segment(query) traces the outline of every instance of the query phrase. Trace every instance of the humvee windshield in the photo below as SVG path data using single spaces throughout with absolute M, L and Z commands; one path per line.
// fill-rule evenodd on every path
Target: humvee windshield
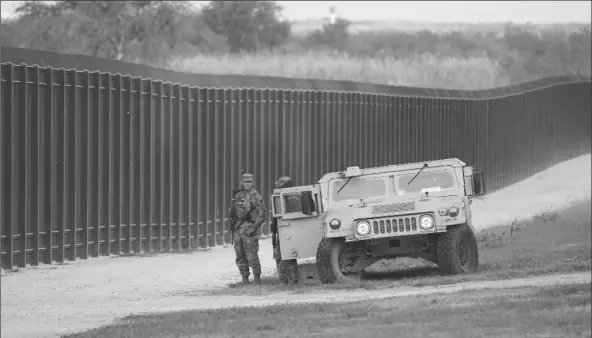
M 453 189 L 455 186 L 455 180 L 453 176 L 453 173 L 447 170 L 439 170 L 441 171 L 422 172 L 410 183 L 411 179 L 416 175 L 413 173 L 396 176 L 396 188 L 398 195 L 403 195 L 411 193 L 419 193 L 423 189 L 432 188 L 442 190 Z
M 337 201 L 352 199 L 359 199 L 382 196 L 387 196 L 387 177 L 367 178 L 359 177 L 361 178 L 353 178 L 347 183 L 348 179 L 340 180 L 332 184 L 332 200 Z M 343 190 L 339 191 L 344 184 L 346 184 Z

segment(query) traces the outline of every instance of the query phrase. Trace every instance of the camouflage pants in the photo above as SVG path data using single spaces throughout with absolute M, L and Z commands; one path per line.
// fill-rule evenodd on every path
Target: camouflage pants
M 258 254 L 259 248 L 258 238 L 254 237 L 250 237 L 241 233 L 234 233 L 234 247 L 236 255 L 236 264 L 242 276 L 249 276 L 249 268 L 250 266 L 254 275 L 261 275 L 261 267 Z
M 276 234 L 273 242 L 273 257 L 276 261 L 276 265 L 279 277 L 282 283 L 296 284 L 298 280 L 298 271 L 297 260 L 293 259 L 289 260 L 281 260 L 280 244 Z

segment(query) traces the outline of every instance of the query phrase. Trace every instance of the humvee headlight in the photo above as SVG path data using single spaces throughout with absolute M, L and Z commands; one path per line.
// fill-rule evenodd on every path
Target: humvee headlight
M 329 222 L 329 226 L 333 229 L 335 230 L 339 228 L 341 224 L 341 222 L 337 219 L 333 219 Z
M 366 221 L 360 221 L 362 222 L 358 222 L 356 228 L 356 233 L 361 236 L 365 236 L 369 234 L 370 232 L 370 224 Z
M 431 229 L 434 225 L 434 220 L 432 216 L 428 215 L 424 215 L 420 217 L 419 222 L 420 227 L 425 230 Z
M 439 207 L 438 212 L 440 216 L 444 216 L 448 213 L 448 209 L 444 208 L 440 208 Z

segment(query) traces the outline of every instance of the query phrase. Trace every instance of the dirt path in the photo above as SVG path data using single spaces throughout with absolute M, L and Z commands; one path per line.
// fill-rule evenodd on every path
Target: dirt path
M 470 290 L 484 290 L 517 288 L 533 286 L 546 286 L 560 284 L 580 284 L 591 283 L 592 277 L 590 272 L 577 273 L 495 281 L 468 282 L 445 286 L 383 290 L 379 292 L 368 290 L 353 290 L 317 291 L 306 294 L 295 294 L 290 292 L 269 294 L 257 296 L 194 296 L 180 295 L 161 298 L 156 307 L 153 297 L 142 299 L 134 299 L 133 295 L 124 296 L 118 293 L 119 306 L 112 304 L 110 309 L 105 308 L 107 301 L 99 298 L 94 302 L 90 299 L 82 299 L 72 302 L 71 306 L 62 307 L 58 314 L 55 308 L 46 304 L 45 311 L 39 311 L 42 304 L 32 304 L 35 311 L 29 312 L 23 317 L 16 318 L 2 317 L 2 337 L 57 337 L 61 334 L 81 331 L 110 323 L 115 318 L 119 318 L 132 314 L 175 311 L 197 309 L 209 309 L 224 308 L 236 306 L 266 306 L 280 304 L 291 304 L 311 302 L 320 303 L 334 303 L 381 299 L 392 297 L 400 297 L 441 293 L 455 293 Z M 94 304 L 80 307 L 81 302 L 87 304 Z M 75 323 L 71 320 L 76 317 Z
M 236 282 L 240 277 L 234 262 L 234 252 L 232 248 L 215 247 L 208 251 L 201 251 L 188 254 L 165 254 L 152 257 L 130 257 L 110 258 L 104 257 L 83 261 L 70 262 L 60 266 L 46 266 L 26 269 L 19 272 L 2 276 L 1 295 L 1 317 L 2 337 L 46 337 L 45 332 L 54 332 L 67 333 L 61 329 L 69 328 L 74 332 L 106 324 L 120 317 L 139 311 L 155 311 L 166 307 L 170 299 L 169 294 L 192 290 L 214 290 L 227 287 L 229 283 Z M 260 245 L 260 256 L 264 275 L 275 275 L 275 266 L 272 256 L 271 240 L 261 240 Z M 191 304 L 195 302 L 196 298 L 185 298 L 184 303 Z
M 109 323 L 118 318 L 135 313 L 239 305 L 259 305 L 285 301 L 330 301 L 368 299 L 403 295 L 401 290 L 392 293 L 366 291 L 302 294 L 276 294 L 273 299 L 262 297 L 215 297 L 175 296 L 187 291 L 220 289 L 237 280 L 238 274 L 232 248 L 216 247 L 209 251 L 203 251 L 190 254 L 169 254 L 152 257 L 99 258 L 68 263 L 62 266 L 44 266 L 37 268 L 29 268 L 14 274 L 3 275 L 1 282 L 1 337 L 50 337 L 54 334 L 80 331 Z M 491 195 L 475 203 L 474 215 L 477 228 L 485 228 L 500 220 L 488 221 L 503 210 L 512 210 L 504 216 L 510 220 L 514 217 L 529 218 L 547 204 L 560 208 L 566 201 L 590 196 L 590 154 L 581 157 L 558 165 L 530 179 Z M 555 276 L 538 279 L 509 281 L 504 284 L 497 282 L 462 284 L 431 289 L 416 289 L 408 292 L 451 292 L 458 288 L 468 287 L 481 288 L 510 287 L 516 283 L 556 283 Z M 264 275 L 275 275 L 275 265 L 272 259 L 272 248 L 269 240 L 261 240 L 260 245 L 260 255 Z M 577 276 L 564 276 L 569 280 L 590 281 L 590 273 Z
M 453 293 L 465 291 L 519 288 L 524 287 L 547 286 L 559 284 L 581 284 L 590 283 L 592 280 L 590 271 L 585 273 L 579 273 L 543 276 L 515 279 L 491 281 L 465 282 L 452 285 L 447 285 L 431 287 L 406 287 L 402 289 L 390 289 L 377 291 L 369 290 L 337 290 L 333 292 L 324 291 L 306 294 L 288 294 L 290 293 L 266 295 L 258 297 L 248 296 L 233 296 L 233 306 L 249 305 L 252 306 L 267 306 L 277 304 L 304 303 L 310 302 L 321 303 L 340 303 L 356 301 L 381 299 L 395 297 L 401 297 L 442 293 Z M 224 308 L 225 306 L 218 303 L 208 303 L 208 297 L 199 297 L 200 308 Z

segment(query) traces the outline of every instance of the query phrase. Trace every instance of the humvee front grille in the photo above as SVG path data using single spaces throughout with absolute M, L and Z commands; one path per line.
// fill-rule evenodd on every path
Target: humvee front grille
M 373 228 L 373 232 L 375 235 L 386 234 L 393 234 L 400 233 L 415 232 L 418 230 L 417 225 L 417 216 L 407 216 L 405 217 L 396 217 L 388 218 L 377 220 L 372 221 Z

